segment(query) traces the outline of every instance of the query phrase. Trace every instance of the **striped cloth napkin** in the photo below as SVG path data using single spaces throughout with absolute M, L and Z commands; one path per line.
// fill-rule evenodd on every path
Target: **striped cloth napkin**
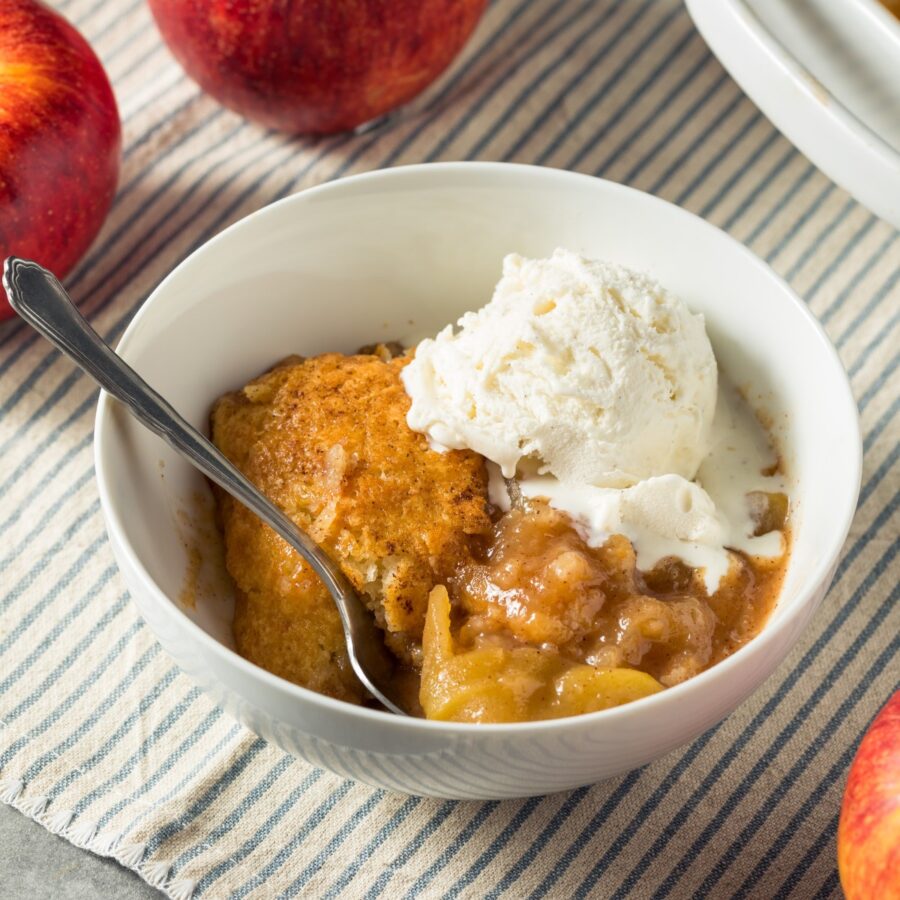
M 478 158 L 545 164 L 601 175 L 664 197 L 707 218 L 749 246 L 788 280 L 825 324 L 851 376 L 866 439 L 861 503 L 834 584 L 813 625 L 776 675 L 732 716 L 689 746 L 624 777 L 567 794 L 507 802 L 447 802 L 385 794 L 295 761 L 234 723 L 179 673 L 138 618 L 115 567 L 99 512 L 90 451 L 96 388 L 18 322 L 0 326 L 0 798 L 81 847 L 116 858 L 173 898 L 350 897 L 838 897 L 834 838 L 843 783 L 855 746 L 876 710 L 897 685 L 900 632 L 898 549 L 898 378 L 900 245 L 897 232 L 837 189 L 774 129 L 712 57 L 678 0 L 499 0 L 490 7 L 462 61 L 435 91 L 381 128 L 357 135 L 295 140 L 251 126 L 202 95 L 167 55 L 142 0 L 66 0 L 57 4 L 98 49 L 115 85 L 125 129 L 124 168 L 116 204 L 98 241 L 67 284 L 99 331 L 114 342 L 150 290 L 188 253 L 227 225 L 281 196 L 349 173 L 423 160 Z

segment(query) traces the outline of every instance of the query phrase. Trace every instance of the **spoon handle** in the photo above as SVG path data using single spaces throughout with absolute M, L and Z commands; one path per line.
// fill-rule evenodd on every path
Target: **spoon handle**
M 101 339 L 80 313 L 57 278 L 36 263 L 12 257 L 5 262 L 4 281 L 10 304 L 23 319 L 93 378 L 103 389 L 127 406 L 144 425 L 188 458 L 209 478 L 238 499 L 298 550 L 323 579 L 343 580 L 343 576 L 321 549 L 255 488 L 252 484 L 215 446 L 184 419 Z
M 258 490 L 217 448 L 184 419 L 106 344 L 81 315 L 62 285 L 54 275 L 34 262 L 10 256 L 4 265 L 3 282 L 10 305 L 27 323 L 85 371 L 107 392 L 127 406 L 136 418 L 194 464 L 200 471 L 247 507 L 305 558 L 335 599 L 347 639 L 353 668 L 370 690 L 396 713 L 404 712 L 377 688 L 365 670 L 385 667 L 383 639 L 376 631 L 372 616 L 338 566 L 321 548 Z M 357 657 L 362 657 L 367 661 L 361 669 Z

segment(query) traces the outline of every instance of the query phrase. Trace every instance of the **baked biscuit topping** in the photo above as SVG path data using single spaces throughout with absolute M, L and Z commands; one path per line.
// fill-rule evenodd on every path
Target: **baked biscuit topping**
M 212 439 L 251 480 L 334 557 L 373 610 L 391 648 L 407 666 L 421 665 L 421 641 L 429 593 L 436 584 L 443 584 L 470 554 L 474 542 L 491 533 L 484 460 L 472 451 L 434 452 L 425 437 L 408 429 L 405 419 L 410 404 L 398 375 L 409 359 L 384 352 L 377 356 L 328 354 L 303 360 L 295 356 L 216 403 L 212 415 Z M 308 565 L 242 505 L 218 491 L 228 569 L 239 591 L 234 630 L 239 653 L 277 674 L 331 696 L 358 702 L 365 696 L 349 665 L 339 619 L 330 597 Z

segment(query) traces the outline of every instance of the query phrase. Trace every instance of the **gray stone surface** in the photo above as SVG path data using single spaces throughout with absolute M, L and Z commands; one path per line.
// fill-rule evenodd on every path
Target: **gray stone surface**
M 139 877 L 111 859 L 101 858 L 76 847 L 64 839 L 52 834 L 13 808 L 0 803 L 0 898 L 39 900 L 97 900 L 102 897 L 118 900 L 160 900 L 162 894 L 142 881 Z

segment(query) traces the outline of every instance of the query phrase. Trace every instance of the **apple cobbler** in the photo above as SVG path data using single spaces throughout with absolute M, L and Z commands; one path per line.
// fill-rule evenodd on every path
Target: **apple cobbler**
M 569 516 L 542 501 L 515 494 L 506 512 L 491 502 L 485 459 L 471 450 L 436 451 L 406 423 L 410 402 L 399 375 L 410 359 L 381 345 L 369 353 L 292 358 L 217 402 L 212 413 L 212 440 L 265 493 L 333 556 L 373 611 L 390 647 L 415 684 L 409 708 L 433 719 L 468 722 L 513 722 L 573 715 L 607 708 L 646 696 L 682 682 L 728 656 L 758 633 L 778 594 L 787 553 L 770 559 L 732 551 L 728 569 L 711 594 L 701 572 L 671 555 L 642 571 L 629 538 L 613 533 L 601 546 L 589 546 Z M 228 567 L 238 592 L 233 631 L 240 654 L 290 681 L 355 704 L 370 702 L 349 665 L 338 615 L 329 595 L 307 564 L 250 512 L 222 492 L 216 492 Z M 786 529 L 787 500 L 780 492 L 753 497 L 757 534 Z
M 421 666 L 421 641 L 429 593 L 452 576 L 461 560 L 469 559 L 473 542 L 490 534 L 491 522 L 486 501 L 487 482 L 483 460 L 471 451 L 440 455 L 428 449 L 426 438 L 409 430 L 404 418 L 408 404 L 398 373 L 408 360 L 381 355 L 328 355 L 305 360 L 290 358 L 239 391 L 220 398 L 212 412 L 212 437 L 221 450 L 313 539 L 340 560 L 344 573 L 376 615 L 390 648 L 408 668 Z M 330 696 L 360 703 L 365 692 L 350 668 L 338 614 L 329 594 L 307 563 L 242 505 L 220 490 L 216 494 L 224 534 L 227 567 L 238 589 L 234 629 L 238 652 L 271 672 Z

